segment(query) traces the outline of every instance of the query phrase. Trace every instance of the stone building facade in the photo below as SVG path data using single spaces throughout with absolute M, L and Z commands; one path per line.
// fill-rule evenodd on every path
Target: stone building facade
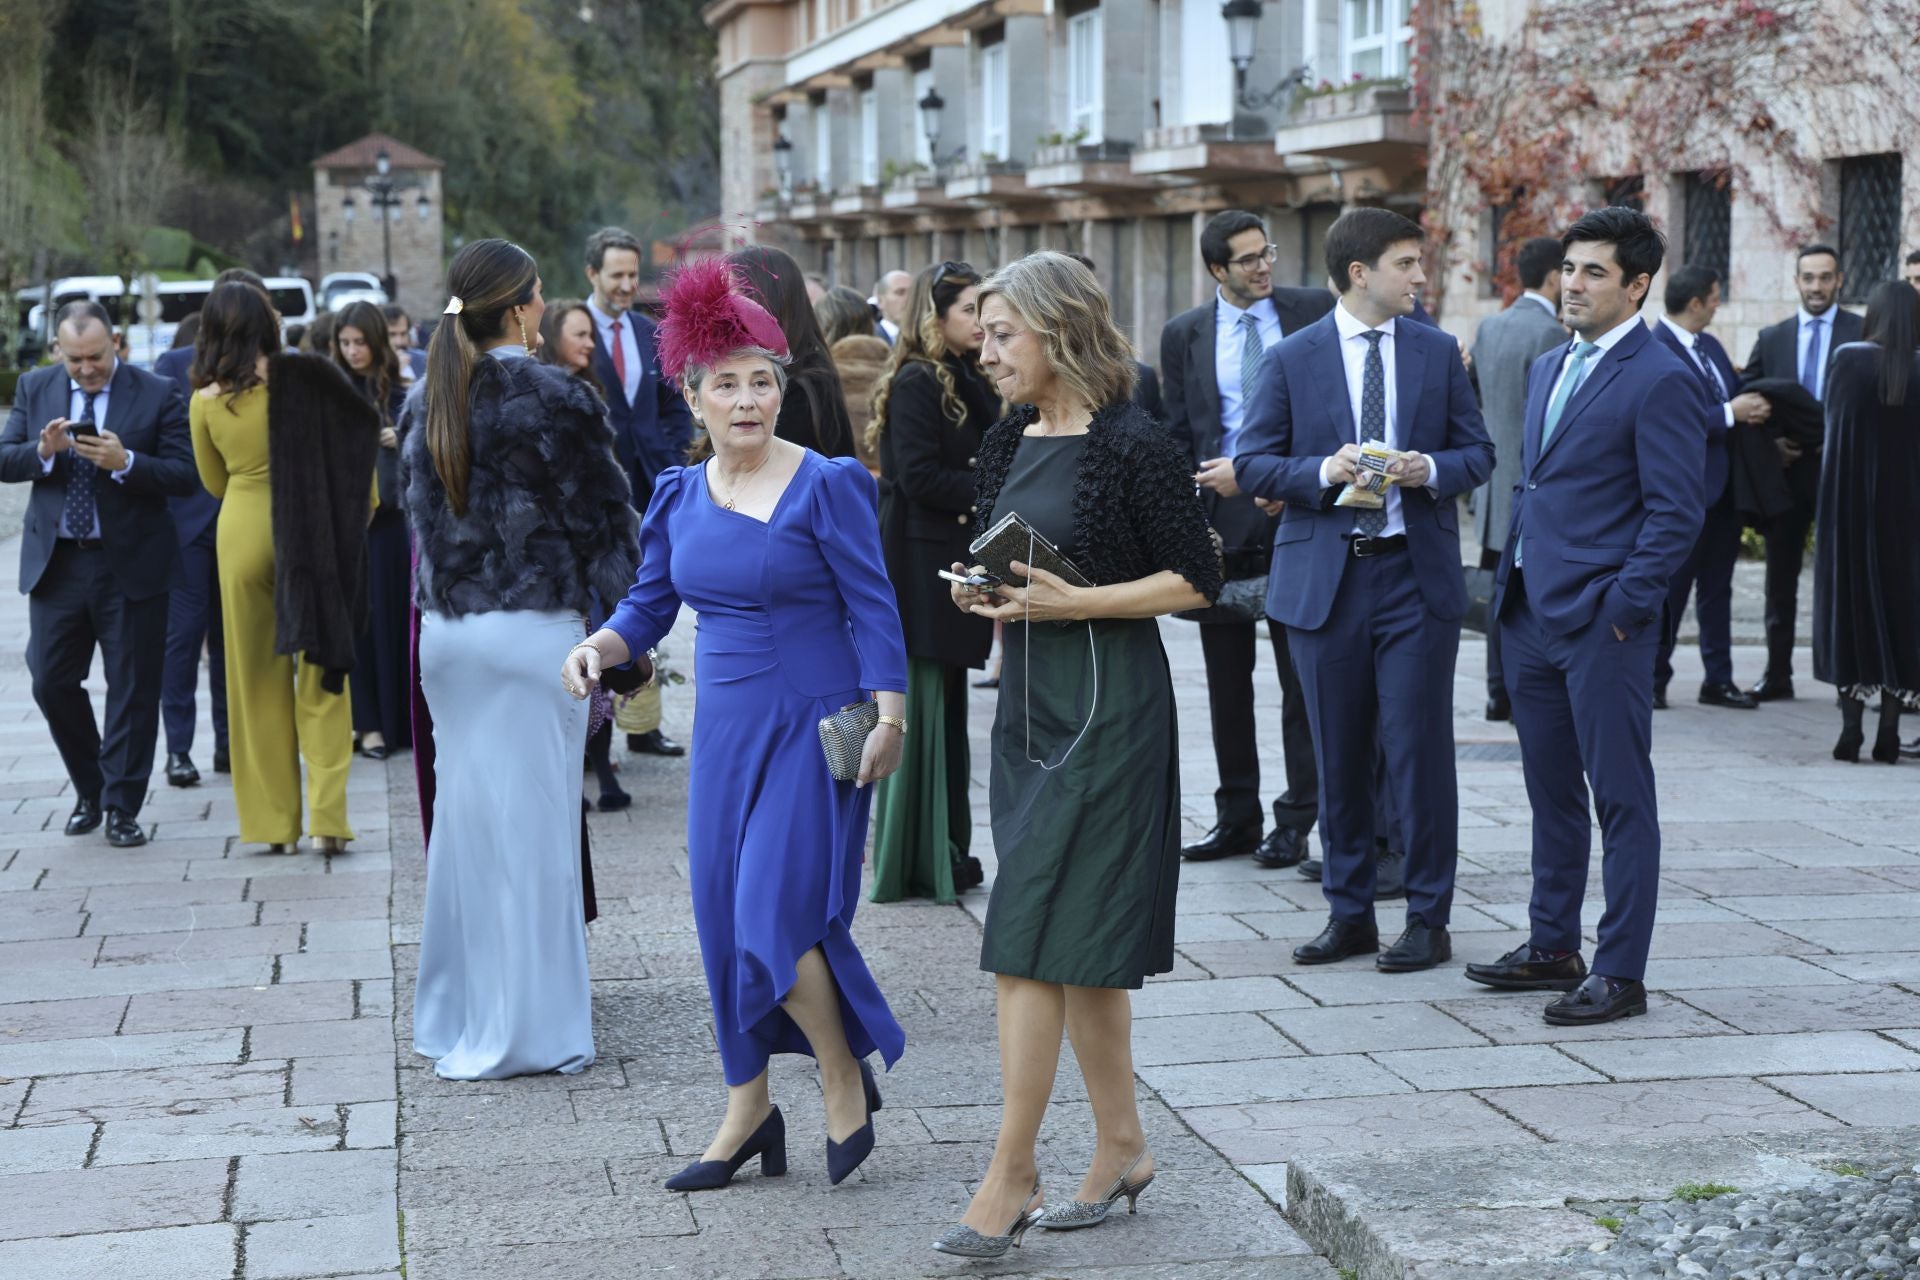
M 374 132 L 314 160 L 314 233 L 320 272 L 359 271 L 385 276 L 389 245 L 397 301 L 416 317 L 437 314 L 445 302 L 444 200 L 442 189 L 442 162 L 390 136 Z M 367 182 L 377 179 L 380 153 L 386 153 L 396 203 L 384 209 L 376 206 Z M 382 213 L 388 221 L 383 238 Z

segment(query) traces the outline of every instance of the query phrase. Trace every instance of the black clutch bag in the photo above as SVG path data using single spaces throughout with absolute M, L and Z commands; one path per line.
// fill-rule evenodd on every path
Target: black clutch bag
M 1085 587 L 1094 585 L 1072 562 L 1016 512 L 1009 512 L 968 547 L 973 561 L 1011 586 L 1026 587 L 1027 579 L 1010 568 L 1014 560 L 1051 573 L 1074 586 Z

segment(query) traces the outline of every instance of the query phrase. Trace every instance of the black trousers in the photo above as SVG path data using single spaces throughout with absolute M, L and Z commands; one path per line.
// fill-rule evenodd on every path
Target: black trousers
M 78 796 L 136 815 L 145 799 L 156 746 L 168 624 L 168 594 L 137 600 L 126 597 L 115 583 L 106 549 L 85 549 L 61 540 L 29 600 L 30 630 L 27 655 L 33 693 Z M 97 646 L 102 656 L 107 689 L 104 738 L 83 685 Z
M 1255 623 L 1199 623 L 1208 690 L 1210 717 L 1220 785 L 1215 794 L 1218 822 L 1238 826 L 1264 826 L 1260 790 L 1261 771 L 1254 710 L 1254 674 L 1258 646 Z M 1308 833 L 1318 818 L 1318 782 L 1313 741 L 1304 696 L 1289 653 L 1285 627 L 1269 621 L 1268 626 L 1282 694 L 1281 728 L 1287 788 L 1272 802 L 1275 824 Z
M 1820 457 L 1815 451 L 1800 458 L 1786 469 L 1787 482 L 1796 502 L 1790 510 L 1768 520 L 1762 530 L 1765 545 L 1764 624 L 1768 655 L 1765 677 L 1768 681 L 1791 680 L 1797 613 L 1797 596 L 1807 537 L 1815 518 Z
M 196 698 L 202 650 L 208 655 L 208 683 L 215 752 L 225 752 L 228 746 L 224 642 L 216 547 L 217 518 L 191 543 L 182 547 L 180 572 L 169 594 L 168 623 L 161 709 L 169 753 L 190 753 L 193 747 L 197 722 Z

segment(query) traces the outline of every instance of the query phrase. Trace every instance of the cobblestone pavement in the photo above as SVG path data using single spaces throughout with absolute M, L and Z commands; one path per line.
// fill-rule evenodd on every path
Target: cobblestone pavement
M 1136 1000 L 1139 1094 L 1162 1173 L 1135 1217 L 1069 1236 L 1036 1235 L 1007 1264 L 948 1265 L 926 1249 L 932 1232 L 957 1217 L 987 1157 L 998 1114 L 991 984 L 976 968 L 981 892 L 962 905 L 862 905 L 855 932 L 909 1034 L 908 1056 L 882 1083 L 878 1152 L 847 1185 L 826 1184 L 818 1090 L 797 1062 L 776 1065 L 775 1095 L 789 1116 L 792 1173 L 698 1196 L 668 1195 L 658 1182 L 701 1150 L 724 1102 L 685 891 L 684 762 L 626 759 L 633 810 L 593 818 L 602 919 L 590 929 L 600 1061 L 584 1075 L 474 1084 L 439 1082 L 409 1050 L 408 1015 L 423 872 L 409 758 L 355 764 L 350 812 L 361 839 L 334 863 L 240 847 L 225 778 L 184 793 L 159 787 L 144 814 L 155 842 L 128 853 L 59 832 L 72 800 L 27 688 L 24 601 L 9 593 L 0 607 L 0 1197 L 0 1276 L 279 1277 L 398 1275 L 403 1255 L 409 1280 L 649 1273 L 735 1278 L 1000 1274 L 1334 1280 L 1334 1262 L 1373 1278 L 1435 1263 L 1511 1256 L 1514 1238 L 1583 1249 L 1599 1229 L 1554 1183 L 1558 1151 L 1588 1172 L 1578 1203 L 1661 1196 L 1683 1181 L 1705 1181 L 1759 1133 L 1805 1142 L 1920 1115 L 1920 824 L 1910 815 L 1920 770 L 1838 765 L 1825 757 L 1835 715 L 1802 666 L 1803 700 L 1746 714 L 1699 707 L 1683 696 L 1656 723 L 1667 853 L 1650 1016 L 1599 1030 L 1557 1031 L 1538 1021 L 1538 998 L 1482 995 L 1457 970 L 1512 946 L 1525 922 L 1527 813 L 1509 731 L 1479 720 L 1481 647 L 1464 644 L 1456 686 L 1464 822 L 1455 963 L 1435 973 L 1385 977 L 1360 962 L 1300 971 L 1286 954 L 1323 919 L 1316 886 L 1236 859 L 1183 874 L 1178 967 Z M 1179 690 L 1188 831 L 1209 825 L 1214 775 L 1194 628 L 1165 624 Z M 1069 1192 L 1091 1149 L 1090 1119 L 1067 1056 L 1044 1135 L 1043 1169 L 1053 1194 Z M 1277 689 L 1262 672 L 1259 728 L 1278 775 Z M 1535 1182 L 1491 1206 L 1486 1190 L 1525 1167 Z M 669 693 L 669 728 L 685 731 L 693 696 Z M 976 790 L 980 851 L 992 865 L 982 786 Z M 1410 1201 L 1368 1201 L 1360 1190 L 1397 1186 Z M 991 702 L 974 695 L 981 760 Z M 1739 650 L 1740 675 L 1757 675 L 1756 651 Z M 1393 1162 L 1430 1176 L 1396 1185 Z M 1699 668 L 1683 650 L 1677 692 Z

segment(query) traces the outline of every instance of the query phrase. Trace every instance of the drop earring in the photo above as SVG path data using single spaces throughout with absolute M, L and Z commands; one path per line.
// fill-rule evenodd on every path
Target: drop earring
M 535 346 L 529 339 L 523 318 L 517 310 L 515 316 L 516 322 L 519 327 L 521 342 L 528 355 L 535 355 Z

